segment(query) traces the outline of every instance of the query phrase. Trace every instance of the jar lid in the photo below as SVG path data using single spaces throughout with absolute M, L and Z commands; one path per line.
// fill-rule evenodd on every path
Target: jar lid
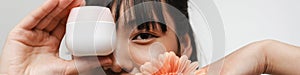
M 90 21 L 99 21 L 110 22 L 114 22 L 114 20 L 111 13 L 110 9 L 106 7 L 94 6 L 85 6 L 81 7 L 77 7 L 72 9 L 69 16 L 68 21 L 68 23 L 75 22 Z

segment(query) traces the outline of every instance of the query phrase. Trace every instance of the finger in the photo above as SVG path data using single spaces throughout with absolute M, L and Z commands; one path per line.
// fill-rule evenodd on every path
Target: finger
M 85 6 L 86 5 L 86 1 L 84 0 L 83 0 L 81 4 L 79 5 L 81 6 Z
M 51 22 L 50 22 L 49 26 L 48 26 L 44 29 L 46 32 L 50 32 L 54 30 L 58 25 L 61 21 L 62 19 L 61 20 L 57 19 L 55 19 Z
M 80 6 L 85 4 L 85 1 L 79 0 L 75 0 L 77 1 L 73 2 L 65 9 L 59 14 L 56 16 L 56 17 L 60 19 L 58 20 L 55 18 L 54 18 L 52 22 L 50 22 L 50 24 L 43 30 L 50 32 L 54 30 L 57 26 L 61 19 L 62 20 L 65 16 L 66 18 L 69 14 L 72 8 Z
M 70 5 L 73 1 L 74 0 L 59 0 L 58 6 L 52 11 L 44 18 L 40 21 L 42 22 L 39 22 L 37 26 L 35 28 L 42 30 L 49 25 L 50 21 L 51 23 L 52 21 L 53 20 L 59 21 L 62 17 L 57 17 L 58 13 L 59 14 Z
M 63 37 L 65 33 L 66 28 L 66 24 L 68 15 L 66 17 L 62 19 L 58 25 L 59 26 L 55 26 L 57 27 L 53 29 L 50 34 L 55 36 L 58 40 L 62 40 Z M 85 1 L 81 0 L 77 0 L 74 2 L 76 3 L 74 4 L 79 6 L 81 4 L 83 4 L 81 3 Z M 68 12 L 69 14 L 69 11 Z
M 65 19 L 69 12 L 69 10 L 65 10 L 59 14 L 61 14 L 62 15 L 57 15 L 50 23 L 46 28 L 43 29 L 47 32 L 50 32 L 54 30 L 60 23 L 61 21 Z
M 66 71 L 66 74 L 81 74 L 86 72 L 91 71 L 94 69 L 96 69 L 96 68 L 98 69 L 97 72 L 99 75 L 105 75 L 105 73 L 103 69 L 102 68 L 98 68 L 98 67 L 99 67 L 103 66 L 107 64 L 111 64 L 112 62 L 110 58 L 108 57 L 101 57 L 99 58 L 95 56 L 93 57 L 74 57 L 74 60 L 70 61 L 68 65 L 69 65 Z
M 50 33 L 50 35 L 52 35 L 57 38 L 57 39 L 61 41 L 65 33 L 66 27 L 67 17 L 66 17 L 62 19 L 59 23 L 54 29 L 54 31 L 53 29 Z
M 47 0 L 42 6 L 35 10 L 23 19 L 17 26 L 18 27 L 20 27 L 26 29 L 31 29 L 37 25 L 41 20 L 55 8 L 58 4 L 58 0 Z

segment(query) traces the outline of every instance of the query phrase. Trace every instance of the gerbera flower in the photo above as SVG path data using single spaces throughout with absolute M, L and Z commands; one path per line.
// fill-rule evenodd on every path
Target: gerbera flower
M 198 63 L 196 62 L 191 62 L 186 55 L 182 55 L 179 59 L 179 57 L 174 54 L 176 53 L 170 52 L 166 52 L 166 53 L 159 55 L 158 60 L 154 60 L 149 62 L 144 63 L 140 68 L 140 72 L 142 72 L 135 75 L 198 75 L 201 73 L 198 71 L 195 70 L 198 68 Z

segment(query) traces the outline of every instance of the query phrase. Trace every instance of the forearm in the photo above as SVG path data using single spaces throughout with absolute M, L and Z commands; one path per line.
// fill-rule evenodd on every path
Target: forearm
M 3 75 L 4 74 L 4 70 L 3 65 L 2 56 L 3 54 L 0 54 L 0 75 Z M 1 52 L 3 53 L 3 51 Z
M 300 68 L 300 57 L 300 48 L 295 46 L 290 45 L 280 42 L 272 40 L 265 40 L 261 41 L 255 42 L 241 48 L 222 59 L 203 68 L 203 69 L 207 69 L 209 74 L 213 74 L 232 75 L 259 75 L 263 73 L 271 74 L 290 75 L 300 75 L 300 71 L 298 71 Z
M 3 68 L 1 67 L 2 61 L 1 62 L 2 57 L 1 59 L 2 55 L 0 53 L 0 75 L 8 75 L 6 74 L 3 72 L 2 73 Z

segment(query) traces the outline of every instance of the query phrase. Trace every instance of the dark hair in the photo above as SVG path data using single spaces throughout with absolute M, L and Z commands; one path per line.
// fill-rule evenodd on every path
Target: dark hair
M 113 14 L 114 12 L 115 14 L 114 18 L 115 16 L 116 21 L 119 19 L 120 15 L 119 13 L 122 12 L 126 12 L 124 11 L 120 11 L 121 5 L 123 1 L 125 3 L 127 7 L 123 6 L 124 8 L 128 8 L 137 4 L 150 1 L 163 2 L 170 5 L 180 11 L 186 18 L 176 18 L 176 16 L 171 14 L 173 20 L 174 20 L 176 32 L 178 37 L 177 38 L 179 52 L 180 54 L 180 48 L 179 39 L 184 39 L 183 36 L 187 33 L 189 34 L 193 51 L 190 58 L 191 61 L 197 61 L 197 52 L 193 34 L 193 31 L 190 24 L 188 20 L 189 16 L 188 15 L 188 0 L 132 0 L 131 6 L 129 3 L 129 0 L 86 0 L 88 6 L 105 6 L 111 9 Z M 144 18 L 153 16 L 153 14 L 149 14 L 149 11 L 141 9 L 135 9 L 135 12 L 133 12 L 135 17 L 142 17 Z M 156 6 L 156 5 L 152 6 L 151 6 L 153 10 L 151 11 L 156 13 L 155 16 L 162 16 L 162 6 L 160 5 Z M 153 23 L 157 23 L 155 22 L 147 22 L 138 26 L 138 29 L 150 29 L 150 27 L 155 28 L 155 24 L 154 26 Z M 167 28 L 165 24 L 161 23 L 159 23 L 160 26 L 163 32 L 167 31 Z M 137 10 L 139 12 L 148 13 L 148 14 L 137 14 Z M 164 21 L 164 19 L 158 18 L 160 21 Z M 133 15 L 129 16 L 125 16 L 128 17 L 132 17 Z M 167 11 L 171 11 L 169 8 Z M 152 23 L 152 27 L 150 24 Z M 145 16 L 146 15 L 147 15 L 149 16 Z M 149 6 L 148 8 L 150 8 Z M 179 28 L 181 29 L 178 29 Z

